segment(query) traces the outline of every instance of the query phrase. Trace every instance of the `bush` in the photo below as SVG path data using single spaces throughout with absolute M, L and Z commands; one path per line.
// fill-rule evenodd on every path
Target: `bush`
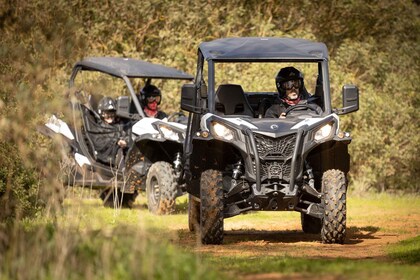
M 0 157 L 0 221 L 10 221 L 18 217 L 33 216 L 38 209 L 37 200 L 38 181 L 33 170 L 31 169 L 25 168 L 21 158 L 20 158 L 15 145 L 8 143 L 0 142 L 0 154 L 5 155 L 9 155 Z

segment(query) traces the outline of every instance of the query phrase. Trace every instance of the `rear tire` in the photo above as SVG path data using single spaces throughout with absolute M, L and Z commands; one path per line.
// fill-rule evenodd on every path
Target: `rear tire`
M 321 219 L 305 214 L 301 213 L 301 223 L 303 232 L 311 234 L 319 234 L 321 231 Z
M 324 172 L 322 180 L 322 188 L 323 196 L 322 203 L 324 207 L 324 216 L 322 220 L 321 238 L 323 243 L 329 244 L 334 243 L 343 244 L 345 239 L 346 231 L 346 196 L 347 184 L 345 175 L 341 170 L 331 169 Z
M 223 186 L 222 173 L 221 171 L 209 169 L 205 171 L 201 174 L 200 189 L 201 210 L 200 213 L 200 232 L 202 244 L 222 244 L 224 235 L 223 197 Z
M 201 205 L 200 201 L 196 198 L 190 194 L 189 193 L 188 204 L 188 220 L 189 230 L 192 232 L 197 231 L 199 230 L 200 222 L 200 209 Z
M 69 187 L 73 187 L 76 175 L 77 169 L 77 165 L 73 156 L 71 155 L 72 153 L 70 146 L 64 141 L 61 148 L 61 158 L 59 162 L 60 169 L 58 173 L 58 181 L 60 182 L 60 186 L 56 186 L 55 188 L 57 199 L 60 205 L 63 205 L 64 200 L 66 196 L 66 192 Z
M 104 206 L 110 208 L 132 208 L 133 205 L 138 194 L 137 190 L 133 193 L 122 193 L 119 189 L 111 188 L 107 188 L 101 192 L 100 197 L 103 201 Z
M 170 163 L 161 161 L 153 164 L 150 168 L 147 175 L 146 182 L 146 193 L 148 200 L 148 208 L 151 213 L 159 215 L 169 214 L 175 212 L 175 202 L 177 195 L 177 185 L 175 173 Z

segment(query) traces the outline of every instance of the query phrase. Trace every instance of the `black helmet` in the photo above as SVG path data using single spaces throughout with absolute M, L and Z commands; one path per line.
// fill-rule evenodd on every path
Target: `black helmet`
M 288 81 L 295 80 L 300 80 L 298 88 L 301 90 L 304 88 L 303 74 L 300 71 L 293 67 L 285 67 L 280 70 L 275 79 L 277 90 L 282 98 L 285 94 L 285 89 L 283 85 L 283 83 Z
M 140 90 L 140 98 L 143 105 L 146 106 L 147 104 L 147 98 L 152 97 L 160 97 L 157 101 L 158 106 L 161 102 L 162 97 L 161 96 L 161 92 L 156 86 L 149 84 L 148 84 Z
M 104 97 L 99 101 L 98 106 L 98 113 L 102 116 L 104 112 L 109 111 L 116 111 L 116 104 L 113 98 L 109 97 Z

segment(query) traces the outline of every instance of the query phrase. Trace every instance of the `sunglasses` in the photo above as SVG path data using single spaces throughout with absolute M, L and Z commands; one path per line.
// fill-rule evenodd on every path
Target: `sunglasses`
M 296 88 L 296 89 L 301 87 L 302 83 L 303 82 L 299 79 L 297 80 L 290 80 L 282 83 L 281 86 L 283 89 L 287 90 L 291 90 L 293 87 Z

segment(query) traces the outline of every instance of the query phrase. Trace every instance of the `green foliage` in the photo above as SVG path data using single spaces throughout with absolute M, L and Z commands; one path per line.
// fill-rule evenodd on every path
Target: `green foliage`
M 0 257 L 0 278 L 5 279 L 223 279 L 221 274 L 208 268 L 198 259 L 191 255 L 179 251 L 165 241 L 154 239 L 152 234 L 147 234 L 135 227 L 121 225 L 115 228 L 111 228 L 103 224 L 104 228 L 95 230 L 68 228 L 49 222 L 39 226 L 32 226 L 25 230 L 21 229 L 14 229 L 14 238 L 9 239 L 8 249 L 4 255 Z
M 37 178 L 35 178 L 33 170 L 24 167 L 21 159 L 14 145 L 0 141 L 0 155 L 10 155 L 6 157 L 4 156 L 0 157 L 0 222 L 11 221 L 11 220 L 18 217 L 33 216 L 37 210 L 37 203 L 36 205 L 38 185 Z
M 333 72 L 347 77 L 348 81 L 358 84 L 360 89 L 360 103 L 361 108 L 359 112 L 343 118 L 344 127 L 353 133 L 354 141 L 350 146 L 353 166 L 352 171 L 354 180 L 368 188 L 374 188 L 382 191 L 391 189 L 396 190 L 419 191 L 420 172 L 419 174 L 420 160 L 417 155 L 420 141 L 420 136 L 415 132 L 420 129 L 417 111 L 420 104 L 418 80 L 419 66 L 415 63 L 409 63 L 410 60 L 419 61 L 417 47 L 415 42 L 404 42 L 406 47 L 401 48 L 392 36 L 385 46 L 374 44 L 374 38 L 370 38 L 364 43 L 347 41 L 337 52 L 337 60 L 332 62 Z M 333 90 L 336 83 L 333 79 Z M 392 54 L 392 61 L 388 58 Z
M 14 149 L 25 167 L 14 171 L 32 173 L 33 178 L 45 178 L 46 173 L 54 175 L 46 178 L 47 184 L 34 183 L 45 188 L 53 186 L 56 172 L 46 171 L 55 165 L 46 160 L 55 158 L 39 148 L 46 144 L 36 134 L 36 125 L 40 124 L 50 112 L 61 112 L 65 110 L 63 97 L 67 88 L 68 75 L 73 64 L 82 57 L 100 55 L 134 57 L 175 67 L 191 73 L 195 72 L 196 50 L 200 42 L 222 37 L 237 36 L 274 36 L 301 37 L 325 42 L 330 50 L 333 100 L 338 108 L 340 99 L 339 92 L 344 83 L 354 83 L 360 87 L 361 107 L 359 112 L 343 117 L 342 128 L 352 132 L 354 140 L 350 147 L 352 158 L 351 179 L 357 189 L 420 191 L 420 177 L 418 150 L 420 141 L 418 108 L 420 104 L 418 92 L 419 68 L 419 5 L 412 1 L 364 1 L 360 0 L 346 1 L 290 1 L 230 1 L 213 0 L 209 1 L 137 1 L 46 1 L 37 0 L 33 1 L 4 1 L 0 8 L 0 69 L 2 85 L 0 89 L 0 140 L 15 147 L 4 152 L 3 157 L 15 157 L 11 154 Z M 179 111 L 179 84 L 168 84 L 162 109 L 170 112 Z M 18 182 L 10 181 L 11 186 Z M 275 73 L 265 75 L 274 77 Z

